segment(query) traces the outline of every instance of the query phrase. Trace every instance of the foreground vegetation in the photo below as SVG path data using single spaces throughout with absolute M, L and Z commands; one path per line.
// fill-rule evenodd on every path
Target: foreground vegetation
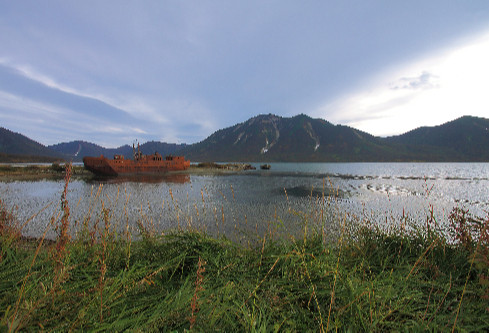
M 69 237 L 70 207 L 65 196 L 70 177 L 67 173 L 65 190 L 61 195 L 61 214 L 50 224 L 56 229 L 57 239 L 50 241 L 44 238 L 28 240 L 21 236 L 22 222 L 16 220 L 12 210 L 0 203 L 0 327 L 2 331 L 69 330 L 119 331 L 126 330 L 153 331 L 326 331 L 336 330 L 367 331 L 415 330 L 452 331 L 487 331 L 489 327 L 489 221 L 473 217 L 466 211 L 459 209 L 452 211 L 449 230 L 441 230 L 433 216 L 429 216 L 423 228 L 410 227 L 403 218 L 397 227 L 381 229 L 364 221 L 360 224 L 341 214 L 337 221 L 339 233 L 331 238 L 323 228 L 316 228 L 305 221 L 301 236 L 276 237 L 272 234 L 258 235 L 254 246 L 239 245 L 224 238 L 216 238 L 194 230 L 176 230 L 165 235 L 155 233 L 147 226 L 140 224 L 140 240 L 132 241 L 133 235 L 117 232 L 107 210 L 100 211 L 100 222 L 94 227 L 85 229 L 74 238 Z

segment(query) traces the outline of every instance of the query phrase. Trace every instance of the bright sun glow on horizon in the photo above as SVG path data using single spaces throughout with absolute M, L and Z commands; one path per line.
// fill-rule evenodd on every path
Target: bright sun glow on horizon
M 428 126 L 439 125 L 465 115 L 489 117 L 489 94 L 487 90 L 489 77 L 489 31 L 482 35 L 439 53 L 411 63 L 399 66 L 397 70 L 388 70 L 372 80 L 367 88 L 339 99 L 325 105 L 314 112 L 314 116 L 323 117 L 332 122 L 353 127 L 378 136 L 385 136 L 401 134 L 421 126 Z

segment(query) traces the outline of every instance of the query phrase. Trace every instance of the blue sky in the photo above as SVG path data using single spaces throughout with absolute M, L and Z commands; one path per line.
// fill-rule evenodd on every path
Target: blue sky
M 234 125 L 259 114 L 268 113 L 289 117 L 302 113 L 338 124 L 348 125 L 380 136 L 399 134 L 423 125 L 437 125 L 464 115 L 489 117 L 489 64 L 489 0 L 357 1 L 253 1 L 121 1 L 29 1 L 0 1 L 0 125 L 47 145 L 75 140 L 85 140 L 109 147 L 151 140 L 192 144 L 204 139 L 218 129 Z

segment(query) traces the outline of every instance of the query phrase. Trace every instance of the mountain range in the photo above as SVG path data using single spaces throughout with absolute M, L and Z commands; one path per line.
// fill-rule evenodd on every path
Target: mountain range
M 422 127 L 401 135 L 384 138 L 373 136 L 365 132 L 346 126 L 333 124 L 322 119 L 313 119 L 305 115 L 300 115 L 290 118 L 285 118 L 272 115 L 260 115 L 240 124 L 216 132 L 203 141 L 187 147 L 184 152 L 192 159 L 202 161 L 210 160 L 223 161 L 282 161 L 335 162 L 418 161 L 489 161 L 489 119 L 466 116 L 436 127 Z
M 174 154 L 183 155 L 192 161 L 277 162 L 368 162 L 405 161 L 458 162 L 489 162 L 489 119 L 465 116 L 439 126 L 421 127 L 400 135 L 383 138 L 343 125 L 335 125 L 323 119 L 314 119 L 303 114 L 288 118 L 270 114 L 256 116 L 245 122 L 217 131 L 204 140 L 191 145 L 183 144 L 171 144 L 152 141 L 144 143 L 140 147 L 143 154 L 150 154 L 157 151 L 163 155 Z M 0 127 L 0 161 L 8 161 L 13 158 L 39 161 L 43 159 L 50 162 L 54 159 L 80 161 L 83 156 L 92 156 L 121 154 L 132 158 L 133 148 L 128 145 L 113 149 L 104 148 L 95 144 L 82 141 L 76 141 L 49 146 L 45 146 L 17 133 Z
M 5 162 L 53 162 L 60 159 L 59 153 L 37 142 L 32 140 L 21 134 L 13 132 L 7 129 L 0 127 L 0 161 Z
M 116 148 L 105 148 L 95 144 L 82 141 L 71 141 L 73 142 L 64 143 L 48 146 L 49 148 L 67 159 L 79 162 L 85 156 L 98 156 L 103 155 L 109 157 L 111 157 L 116 154 L 123 155 L 127 158 L 133 158 L 133 146 L 126 145 Z M 143 154 L 151 154 L 158 152 L 163 155 L 174 154 L 186 147 L 186 144 L 171 144 L 153 141 L 150 141 L 140 145 L 140 149 Z

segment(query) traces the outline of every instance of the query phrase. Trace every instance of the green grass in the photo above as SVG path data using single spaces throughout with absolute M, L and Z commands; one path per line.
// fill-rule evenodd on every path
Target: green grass
M 116 233 L 108 214 L 102 213 L 98 228 L 79 233 L 76 238 L 68 239 L 63 226 L 68 221 L 69 209 L 65 209 L 58 222 L 58 237 L 54 242 L 44 239 L 26 240 L 21 237 L 15 215 L 0 202 L 0 331 L 124 331 L 243 331 L 247 332 L 316 331 L 487 331 L 489 327 L 489 268 L 487 220 L 472 217 L 466 212 L 455 210 L 451 218 L 450 236 L 437 229 L 431 219 L 425 228 L 408 228 L 399 220 L 399 227 L 386 230 L 348 219 L 344 217 L 337 220 L 337 237 L 325 237 L 324 230 L 305 223 L 302 237 L 262 235 L 256 238 L 255 246 L 247 246 L 190 230 L 179 230 L 163 235 L 143 231 L 138 241 L 132 241 L 128 235 Z

